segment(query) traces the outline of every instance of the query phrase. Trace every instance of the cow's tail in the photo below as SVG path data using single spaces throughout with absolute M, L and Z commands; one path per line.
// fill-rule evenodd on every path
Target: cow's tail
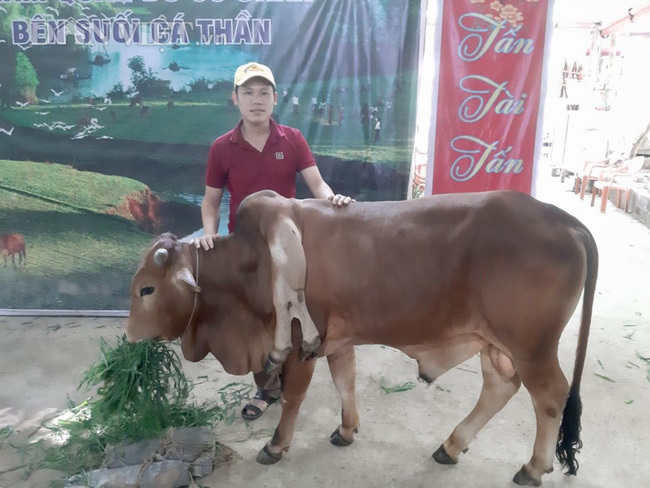
M 579 465 L 575 457 L 576 453 L 583 447 L 580 439 L 582 403 L 580 397 L 580 385 L 585 361 L 588 338 L 590 329 L 598 270 L 598 251 L 594 240 L 588 230 L 585 236 L 585 244 L 587 259 L 587 271 L 584 292 L 582 314 L 572 382 L 564 410 L 556 447 L 556 455 L 562 466 L 568 468 L 567 474 L 576 475 Z

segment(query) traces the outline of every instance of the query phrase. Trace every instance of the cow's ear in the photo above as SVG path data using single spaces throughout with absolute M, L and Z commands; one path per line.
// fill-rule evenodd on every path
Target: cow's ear
M 176 273 L 176 278 L 188 284 L 192 288 L 194 292 L 199 293 L 203 290 L 198 286 L 192 274 L 188 268 L 183 268 Z

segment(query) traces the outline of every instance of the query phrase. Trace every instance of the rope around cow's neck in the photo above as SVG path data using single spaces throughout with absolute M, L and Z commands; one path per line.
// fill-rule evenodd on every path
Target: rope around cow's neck
M 198 297 L 198 292 L 194 290 L 194 300 L 192 312 L 185 330 L 187 330 L 191 324 L 197 307 Z M 199 266 L 199 249 L 195 250 L 196 257 L 195 276 L 195 281 L 198 288 Z

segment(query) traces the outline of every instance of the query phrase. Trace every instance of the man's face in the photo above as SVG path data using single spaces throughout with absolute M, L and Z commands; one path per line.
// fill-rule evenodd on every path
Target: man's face
M 265 123 L 270 119 L 274 106 L 277 102 L 277 95 L 270 84 L 264 82 L 254 78 L 239 86 L 232 96 L 233 102 L 237 105 L 244 120 L 251 123 Z

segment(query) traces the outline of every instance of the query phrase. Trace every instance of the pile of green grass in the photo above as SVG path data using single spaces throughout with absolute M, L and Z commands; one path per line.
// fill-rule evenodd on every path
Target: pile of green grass
M 63 444 L 49 447 L 43 438 L 24 451 L 31 459 L 26 463 L 25 477 L 38 469 L 48 468 L 65 472 L 67 478 L 53 482 L 53 486 L 63 486 L 69 477 L 82 474 L 101 467 L 107 445 L 129 440 L 134 441 L 159 437 L 172 427 L 213 426 L 222 421 L 231 422 L 234 418 L 236 408 L 251 392 L 251 385 L 232 383 L 219 389 L 221 404 L 207 403 L 200 405 L 189 402 L 192 384 L 183 373 L 178 355 L 167 343 L 150 341 L 128 343 L 123 336 L 113 347 L 101 339 L 101 360 L 91 366 L 78 387 L 96 387 L 97 398 L 91 398 L 77 405 L 71 403 L 68 411 L 44 427 L 50 430 L 55 440 Z

